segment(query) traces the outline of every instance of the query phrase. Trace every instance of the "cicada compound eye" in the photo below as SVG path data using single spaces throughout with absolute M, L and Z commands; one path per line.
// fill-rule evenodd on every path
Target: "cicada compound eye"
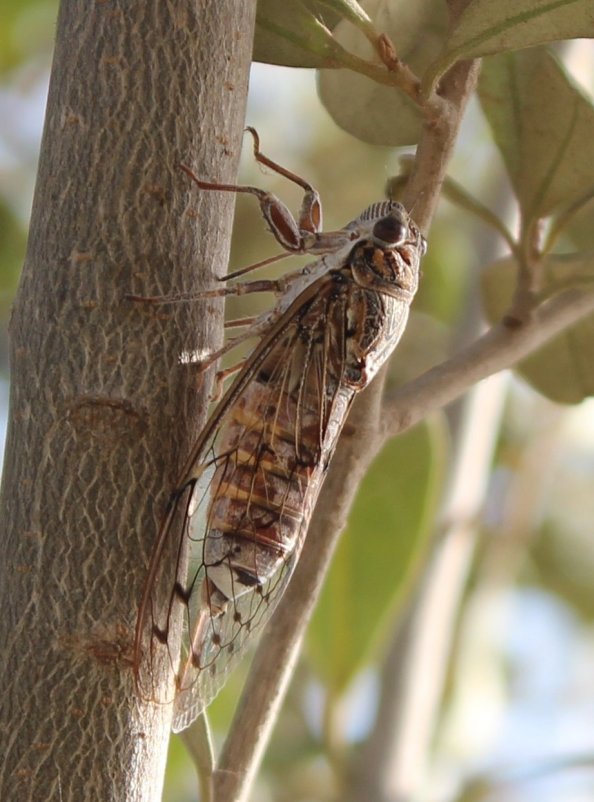
M 401 243 L 406 239 L 408 232 L 408 227 L 402 220 L 392 215 L 390 215 L 378 221 L 373 228 L 373 238 L 380 243 L 390 246 L 396 245 Z

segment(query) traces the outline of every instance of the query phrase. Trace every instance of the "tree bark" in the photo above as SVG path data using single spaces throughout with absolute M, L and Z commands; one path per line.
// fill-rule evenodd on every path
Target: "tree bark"
M 151 544 L 176 476 L 205 412 L 205 389 L 193 366 L 180 361 L 180 355 L 216 345 L 220 336 L 221 304 L 199 302 L 158 306 L 131 302 L 126 294 L 157 295 L 197 291 L 226 266 L 234 200 L 226 194 L 196 192 L 178 168 L 180 160 L 191 164 L 201 176 L 224 181 L 234 180 L 238 162 L 256 2 L 132 0 L 97 1 L 62 0 L 28 250 L 11 324 L 12 391 L 4 477 L 0 499 L 0 642 L 2 646 L 0 672 L 0 800 L 156 800 L 160 798 L 171 710 L 143 703 L 135 696 L 130 668 L 130 651 L 136 610 Z

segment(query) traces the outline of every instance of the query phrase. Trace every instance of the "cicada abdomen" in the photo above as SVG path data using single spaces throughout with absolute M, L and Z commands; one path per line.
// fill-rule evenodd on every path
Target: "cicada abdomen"
M 296 231 L 294 250 L 325 253 L 321 258 L 275 285 L 279 296 L 273 311 L 254 322 L 248 332 L 262 337 L 212 414 L 186 466 L 154 550 L 137 622 L 135 667 L 138 685 L 149 697 L 161 700 L 158 688 L 145 689 L 160 651 L 166 650 L 175 672 L 174 730 L 187 727 L 212 699 L 250 638 L 269 617 L 289 579 L 300 551 L 324 475 L 355 394 L 368 384 L 393 351 L 405 327 L 410 304 L 417 287 L 419 261 L 426 247 L 423 237 L 402 206 L 393 202 L 376 203 L 340 231 L 327 234 L 316 232 L 309 204 L 297 224 L 293 221 L 279 234 L 278 225 L 285 222 L 286 209 L 270 208 L 275 200 L 266 194 L 266 219 L 276 221 L 272 230 L 283 243 Z M 176 566 L 164 565 L 163 554 L 179 510 L 184 517 Z M 184 620 L 184 645 L 179 663 L 174 653 L 172 621 L 180 607 Z M 168 587 L 166 606 L 156 607 L 158 589 Z M 318 195 L 310 188 L 315 203 Z

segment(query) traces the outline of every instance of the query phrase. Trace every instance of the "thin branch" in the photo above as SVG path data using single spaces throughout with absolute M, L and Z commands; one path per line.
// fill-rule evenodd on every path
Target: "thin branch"
M 391 42 L 385 34 L 378 38 L 378 46 L 381 50 L 380 56 L 385 64 L 381 65 L 373 63 L 337 46 L 335 57 L 337 65 L 348 68 L 371 79 L 380 84 L 390 86 L 404 93 L 432 119 L 436 119 L 445 114 L 447 110 L 447 102 L 440 95 L 433 93 L 421 101 L 419 80 L 407 65 L 398 58 Z
M 203 712 L 189 728 L 181 732 L 180 736 L 197 770 L 200 792 L 200 802 L 212 802 L 213 798 L 212 791 L 212 778 L 214 771 L 214 753 L 211 734 L 207 716 Z
M 409 428 L 424 418 L 433 410 L 443 407 L 461 395 L 474 384 L 496 372 L 510 367 L 534 352 L 557 334 L 594 312 L 594 293 L 586 293 L 573 289 L 559 295 L 535 310 L 530 320 L 517 328 L 512 328 L 500 323 L 455 356 L 390 394 L 386 399 L 383 416 L 386 437 L 393 437 Z
M 362 752 L 353 784 L 352 800 L 385 800 L 417 798 L 427 772 L 426 763 L 442 693 L 455 624 L 476 541 L 476 520 L 484 498 L 506 384 L 499 375 L 475 387 L 465 400 L 458 447 L 446 501 L 436 533 L 434 550 L 402 625 L 397 631 L 382 669 L 381 694 L 375 727 Z
M 480 64 L 476 61 L 456 64 L 442 82 L 443 114 L 438 118 L 434 118 L 432 109 L 426 109 L 426 124 L 417 148 L 416 157 L 404 195 L 403 201 L 407 208 L 414 208 L 414 217 L 421 230 L 428 231 L 444 182 L 450 157 L 453 150 L 466 104 L 474 90 L 478 79 Z
M 419 103 L 419 95 L 420 81 L 410 67 L 398 57 L 393 43 L 386 33 L 381 33 L 377 40 L 377 49 L 380 57 L 389 70 L 399 74 L 402 89 L 416 102 Z M 434 100 L 439 104 L 440 100 L 437 96 Z M 436 105 L 436 111 L 440 108 Z
M 434 92 L 428 95 L 421 104 L 420 91 L 420 81 L 408 66 L 398 58 L 393 44 L 385 33 L 366 35 L 383 63 L 379 64 L 361 57 L 345 49 L 323 23 L 313 16 L 310 21 L 309 35 L 294 29 L 286 28 L 269 18 L 261 16 L 259 20 L 260 26 L 281 38 L 323 60 L 323 66 L 327 69 L 335 69 L 346 68 L 368 77 L 378 84 L 389 86 L 404 93 L 416 104 L 424 109 L 434 119 L 444 114 L 446 101 Z
M 352 776 L 351 800 L 372 799 L 376 802 L 386 799 L 417 798 L 424 787 L 431 741 L 435 729 L 459 608 L 474 550 L 477 533 L 476 522 L 486 494 L 493 449 L 507 381 L 502 374 L 479 384 L 449 413 L 453 449 L 449 478 L 439 518 L 434 529 L 433 547 L 415 582 L 415 589 L 398 620 L 381 668 L 380 696 L 375 723 L 357 758 Z M 471 278 L 464 315 L 457 325 L 453 345 L 456 349 L 485 331 L 481 311 L 479 276 L 475 271 Z M 495 230 L 475 232 L 480 264 L 488 264 L 500 254 L 503 244 Z M 501 217 L 510 209 L 510 199 L 500 180 L 496 206 Z

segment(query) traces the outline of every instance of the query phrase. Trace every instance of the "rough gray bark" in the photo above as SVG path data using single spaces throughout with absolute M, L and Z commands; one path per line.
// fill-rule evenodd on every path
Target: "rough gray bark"
M 143 704 L 135 697 L 129 661 L 136 608 L 152 540 L 175 477 L 204 413 L 204 392 L 191 365 L 180 364 L 179 354 L 212 345 L 220 335 L 220 304 L 194 303 L 154 306 L 132 303 L 125 294 L 164 294 L 195 291 L 226 267 L 233 198 L 197 192 L 177 167 L 181 159 L 209 178 L 233 181 L 238 161 L 256 2 L 192 0 L 139 0 L 87 3 L 82 0 L 62 0 L 28 252 L 11 325 L 12 387 L 10 424 L 0 505 L 0 688 L 0 800 L 157 800 L 160 796 L 169 722 L 169 710 Z

